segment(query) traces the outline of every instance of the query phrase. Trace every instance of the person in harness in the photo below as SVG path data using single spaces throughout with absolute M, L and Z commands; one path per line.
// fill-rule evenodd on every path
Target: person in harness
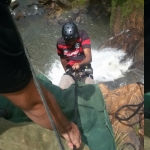
M 75 82 L 75 76 L 77 75 L 78 80 L 86 84 L 95 84 L 94 80 L 93 79 L 93 70 L 91 66 L 92 59 L 91 48 L 91 43 L 88 35 L 85 31 L 81 30 L 78 30 L 77 26 L 72 22 L 68 22 L 64 24 L 62 28 L 62 37 L 58 39 L 57 44 L 57 53 L 60 57 L 61 63 L 65 71 L 59 83 L 59 87 L 63 89 L 65 89 Z

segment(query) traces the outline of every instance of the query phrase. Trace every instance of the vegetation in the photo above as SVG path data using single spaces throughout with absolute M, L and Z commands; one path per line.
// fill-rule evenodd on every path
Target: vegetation
M 121 16 L 121 23 L 123 23 L 128 16 L 131 16 L 129 15 L 133 12 L 131 11 L 138 10 L 139 10 L 139 13 L 145 14 L 143 13 L 145 12 L 140 10 L 143 10 L 144 6 L 144 0 L 112 0 L 112 9 L 111 13 L 112 11 L 111 20 L 111 24 L 110 26 L 112 27 L 115 21 L 116 17 L 116 12 L 118 8 L 120 12 L 119 12 Z
M 83 6 L 86 2 L 86 0 L 74 0 L 70 3 L 72 3 L 72 8 L 78 6 Z
M 122 149 L 124 146 L 123 142 L 127 135 L 126 133 L 123 137 L 121 134 L 121 133 L 116 132 L 114 136 L 115 141 L 116 145 L 116 150 L 122 150 Z

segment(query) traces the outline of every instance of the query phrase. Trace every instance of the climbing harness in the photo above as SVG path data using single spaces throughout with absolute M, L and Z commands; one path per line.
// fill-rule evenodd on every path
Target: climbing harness
M 72 77 L 74 80 L 75 82 L 75 80 L 82 81 L 85 77 L 89 77 L 93 79 L 93 69 L 87 65 L 82 67 L 78 70 L 73 70 L 72 67 L 69 66 L 64 74 L 64 75 L 68 75 Z

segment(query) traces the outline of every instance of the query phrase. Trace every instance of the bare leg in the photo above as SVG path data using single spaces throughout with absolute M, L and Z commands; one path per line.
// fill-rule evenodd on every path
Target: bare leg
M 83 78 L 82 82 L 84 82 L 86 84 L 95 84 L 95 81 L 90 77 L 87 77 Z
M 71 84 L 75 83 L 74 79 L 70 76 L 68 75 L 63 75 L 61 78 L 61 79 L 58 86 L 62 89 L 66 89 L 70 87 Z

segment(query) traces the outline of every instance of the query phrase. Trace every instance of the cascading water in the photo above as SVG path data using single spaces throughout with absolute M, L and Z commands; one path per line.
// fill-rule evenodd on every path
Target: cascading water
M 95 51 L 97 50 L 92 49 L 92 57 L 93 59 L 92 64 L 91 62 L 94 71 L 93 76 L 94 74 L 94 79 L 96 83 L 102 82 L 113 81 L 116 79 L 123 77 L 124 75 L 128 70 L 128 69 L 132 64 L 132 59 L 128 59 L 126 62 L 120 63 L 120 62 L 125 55 L 126 54 L 122 51 L 121 50 L 119 51 L 116 49 L 109 48 L 105 48 L 100 51 Z M 62 74 L 63 76 L 64 71 L 62 66 L 59 60 L 56 60 L 50 69 L 45 73 L 46 75 L 53 83 L 54 84 L 58 85 L 58 84 L 60 80 Z

